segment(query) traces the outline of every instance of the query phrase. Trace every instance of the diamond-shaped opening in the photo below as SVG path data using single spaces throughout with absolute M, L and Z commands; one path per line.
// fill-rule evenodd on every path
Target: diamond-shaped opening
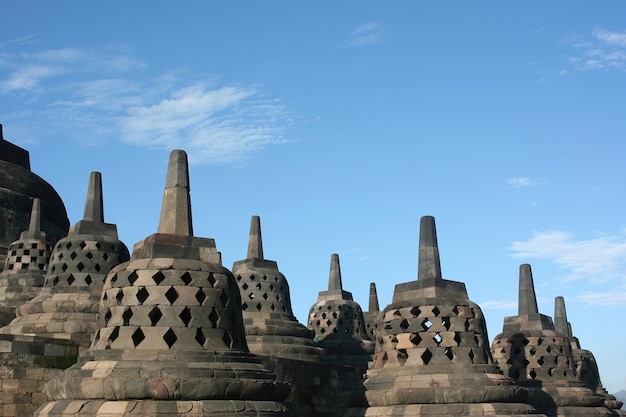
M 59 277 L 57 277 L 59 276 L 55 277 L 53 281 L 52 280 L 53 286 L 56 286 L 57 285 L 59 281 Z
M 412 344 L 416 346 L 417 346 L 421 343 L 422 339 L 420 335 L 416 333 L 412 333 L 409 339 Z
M 333 312 L 332 315 L 333 318 L 336 319 L 337 319 L 338 315 L 337 312 Z
M 226 291 L 222 291 L 221 295 L 220 296 L 220 301 L 221 301 L 223 306 L 226 307 L 228 307 L 228 302 L 229 304 L 230 299 Z
M 102 257 L 105 262 L 108 261 L 110 257 L 109 256 L 107 253 L 104 253 L 102 256 Z
M 89 274 L 84 278 L 85 282 L 88 286 L 92 284 L 93 280 Z
M 117 305 L 120 305 L 123 299 L 124 295 L 124 293 L 122 289 L 118 289 L 118 292 L 117 292 L 115 297 Z
M 275 285 L 271 284 L 270 283 L 269 288 L 272 292 L 274 290 L 274 286 Z
M 212 272 L 210 272 L 208 277 L 207 278 L 208 283 L 213 287 L 215 285 L 216 281 Z
M 267 276 L 265 275 L 261 278 L 265 281 L 267 281 Z
M 329 326 L 333 323 L 332 322 L 331 320 L 327 320 L 326 323 L 327 326 Z
M 117 278 L 117 273 L 115 273 L 111 278 L 111 283 L 115 283 L 117 281 L 118 277 Z
M 128 278 L 128 282 L 129 280 L 130 285 L 135 285 L 133 284 L 137 281 L 138 277 L 137 273 L 134 271 L 133 271 L 129 274 Z
M 476 345 L 476 346 L 480 346 L 480 340 L 478 335 L 474 335 L 474 341 Z
M 250 275 L 249 279 L 251 280 L 249 281 L 254 281 L 255 280 L 255 276 L 254 275 Z
M 248 296 L 250 300 L 252 300 L 257 296 L 253 293 L 250 293 Z
M 223 336 L 222 339 L 222 340 L 224 343 L 228 348 L 232 348 L 232 344 L 233 340 L 228 331 L 225 331 Z
M 433 342 L 434 340 L 438 347 L 439 346 L 443 340 L 443 339 L 438 331 L 433 337 Z
M 398 349 L 397 352 L 397 358 L 400 365 L 404 365 L 408 358 L 408 355 L 406 349 Z
M 544 361 L 543 357 L 540 357 L 537 361 L 537 363 L 541 366 L 543 365 L 545 361 Z
M 86 258 L 91 260 L 93 258 L 93 254 L 91 252 L 87 252 L 85 256 L 86 256 Z
M 158 285 L 164 281 L 166 277 L 165 276 L 162 271 L 157 271 L 156 273 L 152 275 L 152 278 L 154 282 Z
M 554 368 L 549 368 L 548 371 L 548 375 L 552 377 L 553 376 Z
M 547 354 L 548 353 L 551 353 L 552 349 L 549 345 L 546 349 Z
M 206 337 L 203 332 L 201 328 L 198 328 L 195 336 L 195 340 L 203 347 L 206 340 Z
M 131 338 L 135 347 L 137 347 L 145 338 L 145 336 L 141 328 L 139 328 L 134 331 L 131 337 Z
M 270 309 L 273 311 L 275 311 L 275 307 L 273 303 L 270 305 Z
M 534 369 L 530 371 L 529 376 L 530 378 L 534 380 L 537 376 L 537 374 L 534 370 Z
M 433 356 L 429 349 L 426 349 L 422 355 L 421 356 L 422 359 L 424 364 L 426 365 L 429 363 Z
M 472 364 L 475 357 L 475 353 L 474 355 L 473 349 L 470 349 L 470 350 L 468 354 L 469 357 L 472 362 Z
M 524 359 L 523 364 L 526 368 L 530 363 L 531 362 L 526 359 Z
M 173 286 L 166 291 L 165 296 L 168 301 L 172 304 L 179 298 L 179 294 L 178 293 Z
M 437 306 L 435 306 L 432 310 L 432 314 L 433 312 L 434 316 L 438 316 L 440 313 L 440 308 L 439 310 Z
M 112 342 L 114 342 L 119 336 L 119 328 L 117 325 L 113 330 L 109 336 L 108 340 Z
M 167 332 L 163 335 L 163 339 L 170 349 L 174 345 L 178 338 L 177 337 L 174 331 L 170 328 L 169 328 Z
M 431 328 L 429 327 L 432 327 L 432 322 L 427 318 L 426 318 L 421 322 L 421 326 L 425 331 Z
M 257 303 L 256 308 L 258 311 L 261 311 L 262 307 L 261 303 Z
M 104 316 L 104 325 L 105 327 L 109 324 L 108 323 L 112 316 L 110 309 L 107 309 L 107 310 Z
M 70 274 L 67 279 L 68 284 L 71 285 L 75 282 L 75 276 L 74 278 L 73 274 Z
M 156 326 L 160 319 L 162 318 L 163 314 L 158 307 L 154 307 L 150 312 L 148 315 L 151 322 L 151 326 Z
M 266 300 L 268 299 L 268 294 L 266 293 L 264 293 L 262 297 Z
M 187 328 L 192 318 L 191 311 L 188 307 L 185 307 L 181 312 L 179 315 L 179 317 L 185 325 Z
M 256 286 L 257 291 L 258 290 L 261 290 L 262 286 L 262 285 L 259 281 Z
M 244 302 L 241 307 L 244 311 L 249 307 L 248 304 Z
M 79 245 L 81 249 L 84 249 L 87 245 L 85 241 L 81 241 L 81 243 Z
M 79 262 L 76 266 L 76 268 L 79 270 L 77 271 L 82 271 L 85 267 L 82 262 Z
M 533 347 L 532 346 L 529 350 L 529 352 L 531 355 L 535 355 L 536 351 L 537 350 Z
M 528 345 L 529 341 L 527 338 L 524 338 L 522 341 L 522 342 L 524 346 Z
M 407 319 L 403 319 L 399 325 L 403 330 L 406 330 L 410 325 L 409 321 Z
M 136 297 L 140 304 L 143 304 L 148 298 L 150 294 L 149 293 L 146 289 L 146 288 L 142 286 L 139 289 L 137 292 Z
M 451 326 L 450 318 L 448 317 L 443 317 L 442 320 L 442 325 L 447 329 L 445 330 L 449 330 Z
M 101 268 L 101 267 L 97 262 L 94 266 L 94 269 L 98 272 L 100 272 Z
M 444 349 L 444 355 L 449 358 L 448 359 L 452 361 L 454 358 L 454 354 L 451 348 L 449 347 L 448 347 Z
M 244 291 L 248 289 L 249 288 L 248 284 L 244 282 L 241 287 Z
M 190 273 L 187 270 L 181 277 L 181 279 L 185 285 L 189 285 L 191 283 L 193 279 Z
M 217 313 L 215 309 L 216 308 L 212 308 L 208 318 L 211 323 L 213 328 L 217 328 L 218 326 L 219 315 Z
M 71 252 L 70 257 L 73 261 L 78 255 L 75 253 L 77 252 Z
M 513 369 L 511 369 L 509 373 L 509 377 L 516 381 L 520 378 L 521 374 L 520 375 L 519 369 L 515 368 Z
M 108 300 L 108 296 L 107 292 L 103 292 L 102 299 L 104 301 Z
M 281 299 L 280 294 L 276 294 L 275 297 L 276 301 L 280 301 Z
M 196 292 L 195 297 L 199 304 L 202 305 L 204 300 L 206 299 L 206 296 L 203 290 L 201 288 Z
M 283 311 L 283 313 L 286 313 L 287 309 L 285 305 L 284 305 L 281 307 Z
M 62 271 L 65 272 L 68 268 L 67 264 L 63 263 L 61 267 Z
M 122 315 L 123 321 L 123 325 L 125 326 L 129 326 L 129 322 L 133 315 L 133 313 L 131 309 L 127 307 Z
M 324 319 L 326 319 L 327 315 L 325 312 L 323 313 L 322 313 L 321 317 Z
M 324 334 L 326 331 L 323 327 L 320 331 L 321 334 Z
M 542 344 L 543 343 L 543 339 L 542 338 L 538 338 L 537 344 L 538 346 Z
M 459 332 L 455 332 L 454 340 L 456 343 L 459 347 L 462 340 L 462 339 Z
M 418 315 L 421 314 L 421 309 L 420 311 L 419 307 L 413 307 L 410 312 L 414 317 L 420 316 Z

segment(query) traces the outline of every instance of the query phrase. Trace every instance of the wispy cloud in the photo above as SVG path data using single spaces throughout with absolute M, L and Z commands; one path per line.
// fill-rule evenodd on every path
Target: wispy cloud
M 515 178 L 511 178 L 507 180 L 508 187 L 518 190 L 529 187 L 536 186 L 537 184 L 538 183 L 526 177 L 517 177 Z
M 204 74 L 198 76 L 169 73 L 150 78 L 145 76 L 146 65 L 122 47 L 97 49 L 66 48 L 31 52 L 0 52 L 0 95 L 11 96 L 17 105 L 21 99 L 25 110 L 15 112 L 11 115 L 15 124 L 36 119 L 38 128 L 61 133 L 86 145 L 92 145 L 118 138 L 125 144 L 169 150 L 182 147 L 190 154 L 190 163 L 219 164 L 244 162 L 269 145 L 286 142 L 286 134 L 291 122 L 284 105 L 277 99 L 267 97 L 260 86 L 220 86 L 215 77 Z M 31 138 L 39 135 L 23 132 L 24 137 Z M 4 115 L 5 121 L 12 119 Z
M 605 292 L 587 292 L 583 294 L 576 297 L 576 301 L 577 300 L 586 304 L 591 305 L 598 305 L 602 306 L 613 305 L 626 305 L 626 288 L 622 288 L 615 291 Z
M 562 69 L 560 73 L 564 75 L 568 74 L 570 70 L 577 71 L 608 70 L 613 69 L 622 70 L 626 70 L 626 32 L 614 32 L 601 29 L 594 29 L 590 36 L 572 38 L 570 41 L 574 53 L 568 54 L 565 63 L 567 68 Z
M 491 301 L 486 301 L 480 303 L 481 308 L 486 309 L 497 309 L 495 310 L 504 309 L 512 309 L 517 310 L 518 306 L 518 300 L 493 300 Z
M 561 280 L 585 280 L 596 283 L 626 282 L 626 236 L 623 232 L 613 236 L 601 236 L 594 239 L 584 240 L 576 240 L 573 234 L 562 231 L 550 230 L 543 232 L 534 232 L 532 237 L 525 241 L 514 241 L 508 249 L 513 257 L 525 259 L 538 259 L 550 261 L 565 272 Z
M 374 22 L 368 22 L 359 26 L 355 29 L 340 43 L 340 47 L 346 48 L 347 47 L 360 47 L 381 42 L 388 36 L 386 26 L 380 23 Z

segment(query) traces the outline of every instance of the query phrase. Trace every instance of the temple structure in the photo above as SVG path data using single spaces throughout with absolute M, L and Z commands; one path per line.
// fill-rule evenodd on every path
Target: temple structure
M 579 341 L 572 333 L 572 327 L 568 320 L 564 298 L 560 296 L 555 298 L 555 307 L 554 322 L 556 331 L 567 335 L 570 340 L 576 375 L 581 382 L 595 393 L 604 397 L 604 406 L 616 416 L 626 416 L 626 411 L 621 410 L 623 403 L 607 392 L 602 385 L 598 367 L 596 360 L 592 352 L 581 348 Z
M 420 416 L 487 415 L 515 416 L 535 413 L 534 409 L 525 403 L 527 392 L 524 388 L 514 385 L 511 379 L 503 375 L 491 358 L 485 320 L 480 307 L 469 300 L 464 283 L 442 279 L 434 217 L 424 216 L 420 223 L 418 280 L 396 285 L 392 303 L 385 308 L 378 329 L 375 358 L 365 378 L 362 406 L 349 408 L 343 416 Z
M 608 416 L 612 414 L 604 405 L 604 398 L 594 393 L 576 378 L 570 340 L 566 334 L 556 331 L 551 317 L 539 313 L 536 298 L 531 268 L 527 263 L 520 266 L 518 315 L 504 318 L 503 332 L 495 337 L 492 346 L 493 356 L 503 371 L 519 385 L 529 389 L 529 402 L 537 409 L 548 416 Z
M 368 311 L 363 313 L 364 315 L 366 331 L 372 340 L 375 340 L 376 336 L 376 333 L 381 314 L 380 309 L 376 285 L 373 281 L 371 284 L 370 282 L 369 296 Z
M 249 353 L 245 337 L 239 291 L 235 278 L 229 270 L 223 267 L 213 239 L 193 237 L 187 156 L 183 151 L 172 151 L 169 162 L 158 231 L 135 245 L 130 261 L 113 269 L 107 277 L 102 294 L 99 316 L 99 326 L 90 350 L 80 362 L 66 370 L 62 378 L 47 382 L 46 393 L 52 401 L 40 407 L 35 415 L 41 417 L 66 416 L 220 416 L 294 416 L 291 405 L 281 402 L 289 395 L 289 385 L 276 380 L 275 375 L 261 365 L 257 357 Z

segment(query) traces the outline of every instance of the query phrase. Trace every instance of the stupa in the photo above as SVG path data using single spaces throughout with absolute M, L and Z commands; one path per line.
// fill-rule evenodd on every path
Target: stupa
M 108 272 L 115 266 L 129 259 L 128 248 L 118 239 L 116 225 L 104 223 L 101 173 L 93 171 L 90 176 L 83 219 L 71 227 L 67 236 L 57 242 L 53 250 L 43 287 L 37 296 L 16 309 L 17 316 L 11 323 L 0 329 L 0 333 L 32 335 L 72 340 L 84 349 L 88 348 L 96 328 L 96 319 L 103 282 Z
M 582 348 L 577 337 L 573 336 L 572 331 L 572 326 L 568 321 L 564 298 L 561 296 L 555 297 L 555 310 L 554 323 L 556 331 L 567 335 L 570 341 L 573 355 L 576 375 L 581 382 L 595 393 L 604 397 L 604 406 L 616 416 L 626 416 L 626 411 L 622 410 L 623 402 L 616 399 L 616 397 L 606 391 L 602 384 L 596 359 L 591 351 Z
M 331 254 L 328 290 L 319 292 L 317 301 L 310 309 L 308 319 L 308 328 L 314 331 L 316 339 L 326 352 L 330 360 L 336 363 L 345 363 L 354 366 L 364 372 L 374 353 L 374 343 L 371 339 L 365 327 L 365 320 L 360 305 L 354 301 L 351 293 L 343 289 L 339 259 L 339 254 Z
M 285 276 L 279 271 L 276 261 L 264 259 L 260 217 L 252 215 L 248 244 L 247 259 L 234 262 L 232 270 L 237 282 L 242 298 L 241 306 L 243 313 L 243 319 L 248 347 L 252 353 L 275 357 L 314 361 L 324 360 L 324 350 L 313 342 L 314 332 L 299 323 L 293 313 L 288 282 Z
M 568 336 L 556 330 L 551 318 L 538 312 L 532 272 L 530 265 L 522 263 L 519 274 L 519 303 L 517 316 L 505 317 L 502 333 L 495 337 L 492 346 L 493 356 L 503 371 L 519 385 L 529 389 L 529 401 L 536 409 L 550 417 L 555 416 L 608 416 L 612 414 L 603 405 L 603 397 L 595 394 L 577 379 L 574 369 L 574 361 Z
M 371 282 L 369 290 L 369 296 L 368 311 L 364 313 L 365 324 L 366 330 L 371 339 L 374 340 L 376 339 L 376 332 L 381 315 L 376 285 L 374 282 Z
M 434 217 L 424 216 L 420 223 L 418 280 L 396 285 L 392 303 L 385 308 L 378 330 L 374 363 L 367 372 L 364 384 L 363 404 L 348 409 L 343 416 L 471 416 L 515 416 L 532 414 L 535 410 L 524 402 L 527 396 L 526 389 L 514 385 L 511 379 L 503 375 L 493 361 L 490 353 L 485 320 L 480 307 L 468 299 L 464 283 L 442 279 Z
M 79 363 L 66 370 L 64 376 L 47 384 L 46 391 L 52 401 L 42 406 L 35 415 L 41 417 L 66 416 L 198 416 L 292 416 L 291 408 L 280 401 L 289 395 L 289 386 L 275 380 L 275 375 L 261 366 L 256 356 L 249 353 L 245 338 L 239 291 L 233 274 L 221 265 L 221 259 L 213 239 L 193 237 L 187 156 L 182 150 L 171 152 L 158 231 L 135 245 L 131 259 L 110 272 L 104 285 L 99 314 L 99 327 L 92 346 Z
M 36 296 L 43 284 L 51 252 L 51 244 L 47 241 L 45 232 L 41 231 L 41 224 L 40 199 L 34 198 L 28 230 L 21 233 L 20 239 L 12 243 L 9 247 L 4 269 L 0 274 L 0 326 L 6 325 L 15 318 L 15 309 Z

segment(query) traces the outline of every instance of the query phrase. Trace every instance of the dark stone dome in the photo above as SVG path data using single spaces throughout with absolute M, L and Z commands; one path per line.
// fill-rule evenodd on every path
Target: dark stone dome
M 33 198 L 39 198 L 41 202 L 41 228 L 46 234 L 47 240 L 54 243 L 67 234 L 69 227 L 69 219 L 62 199 L 51 185 L 30 170 L 30 165 L 27 151 L 3 140 L 0 126 L 0 259 L 4 259 L 8 246 L 19 238 L 21 232 L 28 228 Z

